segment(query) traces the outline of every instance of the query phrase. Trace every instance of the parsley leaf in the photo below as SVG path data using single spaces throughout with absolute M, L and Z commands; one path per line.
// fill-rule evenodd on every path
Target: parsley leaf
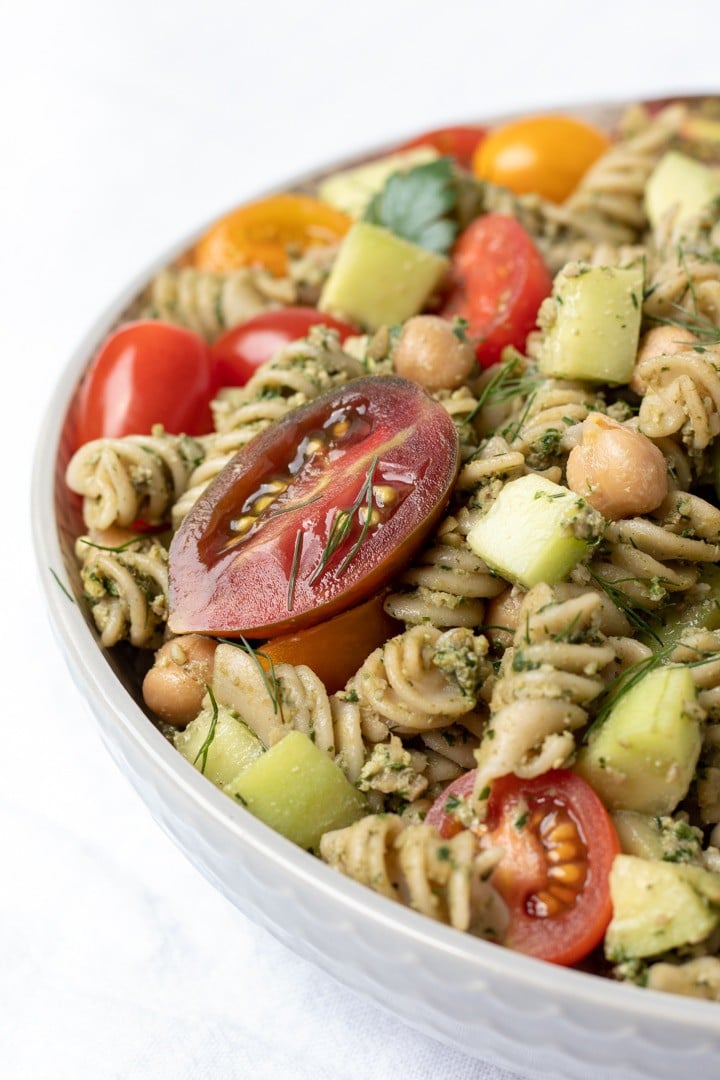
M 364 214 L 364 220 L 372 224 L 383 226 L 402 238 L 438 253 L 445 254 L 450 250 L 457 232 L 457 224 L 448 217 L 457 206 L 457 189 L 452 160 L 446 157 L 391 175 L 382 190 L 373 197 Z

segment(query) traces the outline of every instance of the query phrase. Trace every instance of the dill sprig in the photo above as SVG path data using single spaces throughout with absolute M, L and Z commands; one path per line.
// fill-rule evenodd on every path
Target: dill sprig
M 240 635 L 238 639 L 218 638 L 219 641 L 242 650 L 248 654 L 257 667 L 272 703 L 274 714 L 281 713 L 280 702 L 279 685 L 272 658 L 260 650 L 254 649 L 244 636 Z M 261 659 L 266 661 L 269 666 L 269 673 L 264 669 Z
M 132 545 L 142 542 L 146 537 L 142 535 L 138 535 L 130 538 L 121 544 L 116 546 L 109 546 L 96 543 L 85 537 L 80 537 L 79 542 L 95 549 L 112 553 L 122 553 L 129 549 Z
M 691 313 L 677 303 L 670 305 L 678 314 L 671 317 L 648 316 L 649 320 L 654 323 L 687 330 L 700 340 L 697 345 L 689 345 L 688 348 L 697 351 L 702 351 L 709 346 L 720 344 L 720 336 L 717 325 L 708 318 L 696 312 Z
M 585 732 L 582 742 L 586 742 L 591 732 L 601 725 L 620 700 L 650 672 L 663 664 L 668 659 L 673 647 L 666 647 L 637 662 L 618 674 L 601 692 L 595 700 L 600 704 L 594 719 Z
M 48 568 L 55 581 L 65 595 L 74 605 L 75 599 L 65 586 L 54 569 L 51 567 Z
M 297 533 L 291 569 L 289 577 L 287 604 L 288 610 L 292 610 L 294 602 L 294 595 L 301 554 L 303 542 L 303 535 L 300 529 Z
M 332 557 L 348 536 L 355 518 L 365 505 L 366 512 L 360 535 L 350 551 L 345 557 L 338 569 L 338 574 L 342 574 L 360 549 L 370 527 L 373 501 L 373 481 L 379 458 L 375 455 L 368 470 L 365 480 L 351 508 L 335 511 L 328 538 L 319 563 L 308 580 L 311 585 L 326 568 Z
M 515 375 L 517 368 L 523 357 L 518 353 L 500 365 L 498 370 L 483 388 L 472 411 L 464 420 L 464 424 L 472 423 L 480 410 L 489 403 L 500 404 L 517 397 L 523 397 L 537 388 L 538 376 L 534 372 L 529 374 L 523 371 Z
M 216 730 L 219 712 L 217 703 L 214 694 L 210 685 L 206 683 L 206 690 L 210 698 L 212 709 L 212 717 L 208 733 L 203 743 L 193 761 L 193 765 L 197 765 L 198 760 L 202 757 L 202 763 L 199 770 L 204 774 L 207 762 L 207 757 L 209 749 L 214 739 Z
M 664 643 L 653 627 L 651 620 L 655 614 L 651 610 L 638 604 L 633 604 L 629 597 L 617 586 L 627 581 L 633 581 L 643 583 L 643 579 L 635 577 L 628 577 L 619 579 L 614 583 L 607 581 L 601 577 L 588 566 L 586 569 L 591 578 L 613 603 L 626 617 L 631 625 L 637 630 L 651 637 L 660 647 Z

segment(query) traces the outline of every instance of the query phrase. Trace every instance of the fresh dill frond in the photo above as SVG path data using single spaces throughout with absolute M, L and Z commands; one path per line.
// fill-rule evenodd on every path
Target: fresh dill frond
M 207 757 L 209 749 L 214 739 L 216 730 L 219 712 L 217 702 L 211 687 L 209 684 L 205 684 L 207 692 L 210 698 L 212 709 L 212 717 L 208 733 L 203 743 L 193 761 L 193 765 L 197 765 L 198 760 L 202 757 L 202 762 L 199 770 L 204 774 L 207 762 Z
M 645 583 L 643 579 L 635 577 L 618 578 L 616 582 L 610 582 L 602 578 L 588 566 L 586 569 L 591 578 L 613 603 L 626 617 L 631 625 L 637 630 L 651 637 L 658 645 L 663 646 L 663 641 L 654 628 L 652 622 L 655 614 L 652 610 L 632 602 L 628 595 L 617 585 L 631 581 Z
M 255 650 L 245 637 L 240 635 L 238 640 L 233 639 L 219 638 L 220 642 L 240 649 L 248 654 L 257 667 L 272 703 L 273 707 L 273 712 L 277 715 L 280 710 L 280 702 L 279 685 L 275 671 L 273 659 L 261 650 Z M 266 661 L 269 666 L 269 674 L 263 666 L 261 659 Z
M 54 569 L 50 566 L 49 569 L 50 573 L 54 579 L 61 590 L 65 595 L 74 605 L 75 599 L 65 586 Z

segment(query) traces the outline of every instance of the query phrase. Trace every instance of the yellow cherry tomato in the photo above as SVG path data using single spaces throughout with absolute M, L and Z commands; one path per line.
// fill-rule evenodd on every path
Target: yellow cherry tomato
M 477 177 L 507 188 L 517 194 L 535 192 L 556 203 L 562 202 L 571 194 L 586 171 L 612 144 L 607 135 L 588 123 L 567 116 L 544 115 L 530 117 L 507 123 L 491 131 L 479 145 L 473 155 L 472 170 Z
M 287 193 L 269 197 L 240 207 L 218 220 L 197 243 L 194 254 L 194 265 L 201 269 L 219 272 L 229 271 L 248 265 L 261 265 L 278 277 L 287 272 L 289 250 L 305 251 L 308 247 L 332 244 L 343 237 L 353 222 L 348 216 L 326 203 L 307 195 Z

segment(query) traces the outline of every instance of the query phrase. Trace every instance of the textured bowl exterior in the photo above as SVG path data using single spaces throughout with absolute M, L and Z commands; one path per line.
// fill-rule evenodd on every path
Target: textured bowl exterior
M 97 637 L 82 608 L 62 593 L 50 569 L 71 593 L 80 591 L 71 548 L 80 524 L 64 493 L 63 474 L 72 448 L 73 400 L 79 379 L 96 346 L 152 274 L 186 247 L 191 238 L 160 259 L 119 297 L 80 346 L 57 387 L 36 454 L 33 487 L 33 525 L 38 564 L 45 586 L 51 621 L 72 676 L 89 705 L 112 757 L 146 804 L 151 814 L 187 857 L 233 904 L 290 948 L 418 1030 L 468 1054 L 534 1076 L 580 1078 L 708 1078 L 720 1075 L 720 1010 L 717 1005 L 622 985 L 577 971 L 553 967 L 441 926 L 356 884 L 289 843 L 231 801 L 187 763 L 155 729 L 132 696 L 117 662 L 98 647 Z M 591 115 L 610 121 L 617 110 L 610 106 L 592 110 Z

